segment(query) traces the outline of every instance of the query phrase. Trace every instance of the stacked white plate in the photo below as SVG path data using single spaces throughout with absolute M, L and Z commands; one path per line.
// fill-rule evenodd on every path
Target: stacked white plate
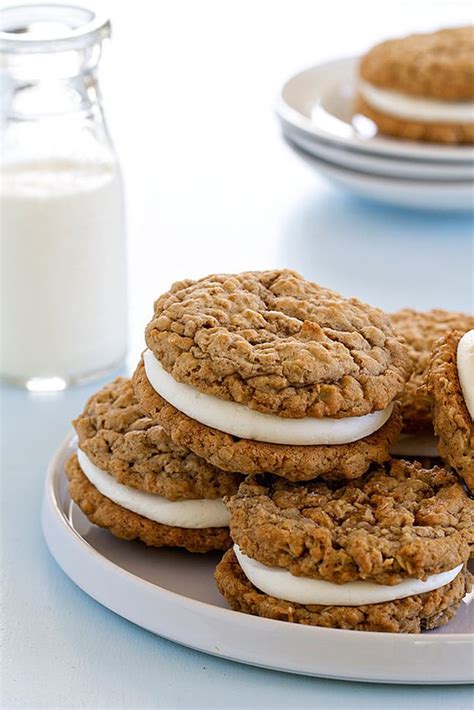
M 277 111 L 285 138 L 305 161 L 330 180 L 364 197 L 405 207 L 464 212 L 472 210 L 474 206 L 473 180 L 474 176 L 474 149 L 469 146 L 453 146 L 396 139 L 378 134 L 375 124 L 366 117 L 352 114 L 357 82 L 356 78 L 357 58 L 346 58 L 313 67 L 290 78 L 283 86 L 278 102 Z

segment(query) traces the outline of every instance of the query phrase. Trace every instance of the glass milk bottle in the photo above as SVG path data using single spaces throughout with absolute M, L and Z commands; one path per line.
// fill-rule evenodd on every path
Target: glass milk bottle
M 0 333 L 0 375 L 3 380 L 35 390 L 56 390 L 107 372 L 123 362 L 127 344 L 126 252 L 122 182 L 117 159 L 106 128 L 97 81 L 97 70 L 104 38 L 110 35 L 109 21 L 100 19 L 90 10 L 62 5 L 31 5 L 3 9 L 0 21 L 0 61 L 2 138 L 0 180 L 1 310 Z

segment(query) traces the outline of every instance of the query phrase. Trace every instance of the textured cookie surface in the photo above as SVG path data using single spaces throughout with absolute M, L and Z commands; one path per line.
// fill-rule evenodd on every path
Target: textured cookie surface
M 369 604 L 361 606 L 321 606 L 317 604 L 304 605 L 275 598 L 261 592 L 246 578 L 236 558 L 233 550 L 228 550 L 217 566 L 215 576 L 218 589 L 232 609 L 257 616 L 313 626 L 322 626 L 338 629 L 350 629 L 358 631 L 383 631 L 391 633 L 416 633 L 441 626 L 453 618 L 463 598 L 471 589 L 472 575 L 466 570 L 461 571 L 451 583 L 433 591 L 381 604 Z
M 232 275 L 212 275 L 198 281 L 179 281 L 155 302 L 154 317 L 146 329 L 146 343 L 163 367 L 176 381 L 186 383 L 203 392 L 225 400 L 238 402 L 258 411 L 292 418 L 357 416 L 385 408 L 401 390 L 407 374 L 408 359 L 406 349 L 394 334 L 388 317 L 381 311 L 353 299 L 345 299 L 335 292 L 312 283 L 291 270 L 276 270 Z
M 470 491 L 474 495 L 474 425 L 467 409 L 459 381 L 457 369 L 457 346 L 464 332 L 454 331 L 439 341 L 435 347 L 429 367 L 427 380 L 434 404 L 434 426 L 439 439 L 438 447 L 442 456 L 459 474 L 464 480 Z
M 131 380 L 123 378 L 118 378 L 90 398 L 83 413 L 74 421 L 80 447 L 96 466 L 112 475 L 121 484 L 166 497 L 170 500 L 185 499 L 216 499 L 236 492 L 242 479 L 240 474 L 220 470 L 194 454 L 189 449 L 174 443 L 159 424 L 144 415 L 135 397 Z
M 348 444 L 321 446 L 301 446 L 274 444 L 241 439 L 208 427 L 187 416 L 175 408 L 158 395 L 148 382 L 142 361 L 134 373 L 133 380 L 137 396 L 143 409 L 151 417 L 160 422 L 173 441 L 192 450 L 198 455 L 221 469 L 232 471 L 236 468 L 243 473 L 271 472 L 293 481 L 309 480 L 318 476 L 334 479 L 346 479 L 356 478 L 364 473 L 373 462 L 382 463 L 390 458 L 390 449 L 398 438 L 401 430 L 402 422 L 397 402 L 392 414 L 383 427 L 364 439 Z
M 421 389 L 424 384 L 433 348 L 437 340 L 452 330 L 458 329 L 464 331 L 474 328 L 474 317 L 466 314 L 438 309 L 422 312 L 407 308 L 390 315 L 397 333 L 404 337 L 408 344 L 412 371 L 400 398 L 404 423 L 404 431 L 415 433 L 422 432 L 428 432 L 433 431 L 431 407 L 431 398 L 428 393 Z
M 364 631 L 417 633 L 421 631 L 435 628 L 447 623 L 455 614 L 463 598 L 471 589 L 472 577 L 468 571 L 464 570 L 449 584 L 437 590 L 390 602 L 355 607 L 339 606 L 303 605 L 272 597 L 261 592 L 246 578 L 238 563 L 233 550 L 228 550 L 217 567 L 215 575 L 217 587 L 232 609 L 238 611 L 272 619 L 308 625 Z
M 231 544 L 228 528 L 216 528 L 194 529 L 175 527 L 158 523 L 126 509 L 101 494 L 86 477 L 82 471 L 77 460 L 77 456 L 73 454 L 66 464 L 66 471 L 69 481 L 69 490 L 71 497 L 90 521 L 96 525 L 107 529 L 116 537 L 127 540 L 139 539 L 147 545 L 155 547 L 181 547 L 193 552 L 206 552 L 212 550 L 226 550 Z
M 296 485 L 271 476 L 250 477 L 241 485 L 238 494 L 226 502 L 231 514 L 230 528 L 232 538 L 246 555 L 270 567 L 283 567 L 295 575 L 342 583 L 359 580 L 368 580 L 383 584 L 396 584 L 408 577 L 424 579 L 431 575 L 450 570 L 467 561 L 474 528 L 474 502 L 468 496 L 456 475 L 440 468 L 426 470 L 417 464 L 393 460 L 387 472 L 380 468 L 355 481 L 343 484 L 316 482 Z
M 360 63 L 360 75 L 365 81 L 382 88 L 395 90 L 407 94 L 445 100 L 468 100 L 474 98 L 474 34 L 472 26 L 447 29 L 429 34 L 417 34 L 402 38 L 389 40 L 377 45 L 364 56 Z
M 405 119 L 384 113 L 375 108 L 364 99 L 361 94 L 357 95 L 354 106 L 354 113 L 366 116 L 375 123 L 380 133 L 404 139 L 449 144 L 474 144 L 474 123 L 455 123 L 425 122 Z

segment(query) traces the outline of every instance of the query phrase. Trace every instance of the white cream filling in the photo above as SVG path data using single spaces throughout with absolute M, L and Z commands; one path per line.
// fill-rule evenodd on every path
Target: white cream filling
M 290 419 L 262 413 L 250 409 L 243 404 L 222 400 L 214 396 L 202 393 L 190 385 L 178 382 L 168 373 L 150 350 L 146 350 L 143 356 L 145 369 L 148 380 L 156 392 L 177 409 L 193 419 L 207 426 L 240 438 L 269 443 L 295 445 L 332 445 L 350 443 L 368 436 L 382 427 L 389 418 L 393 409 L 393 402 L 383 410 L 363 416 L 339 419 L 306 417 L 301 419 Z
M 398 456 L 413 456 L 434 457 L 438 457 L 439 453 L 437 449 L 437 439 L 434 435 L 428 434 L 401 434 L 399 440 L 391 447 L 390 454 Z
M 360 81 L 359 90 L 364 99 L 374 108 L 386 114 L 403 119 L 426 122 L 457 123 L 474 123 L 474 101 L 459 101 L 437 100 L 433 99 L 416 97 L 393 90 L 382 89 L 364 81 Z
M 474 421 L 474 329 L 465 333 L 459 341 L 457 349 L 457 365 L 458 375 L 465 403 L 472 420 Z
M 77 455 L 80 466 L 84 474 L 100 493 L 119 505 L 146 518 L 159 523 L 171 526 L 194 529 L 225 527 L 229 526 L 229 513 L 221 499 L 205 499 L 170 501 L 164 497 L 158 495 L 140 491 L 118 483 L 114 477 L 94 465 L 82 450 L 78 448 Z
M 239 546 L 235 544 L 233 548 L 240 566 L 248 580 L 261 591 L 271 596 L 291 602 L 308 605 L 312 604 L 328 606 L 356 606 L 386 602 L 407 597 L 437 589 L 449 583 L 458 575 L 462 568 L 462 564 L 449 571 L 430 576 L 426 581 L 409 578 L 396 585 L 382 585 L 365 581 L 359 581 L 342 584 L 337 584 L 322 580 L 294 576 L 287 569 L 268 567 L 247 556 L 240 550 Z

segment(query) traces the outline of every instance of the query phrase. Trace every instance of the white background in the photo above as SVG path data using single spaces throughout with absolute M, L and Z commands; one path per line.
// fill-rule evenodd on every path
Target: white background
M 280 138 L 273 108 L 281 83 L 293 73 L 318 61 L 361 53 L 374 41 L 398 34 L 469 22 L 473 14 L 470 3 L 448 2 L 384 2 L 243 0 L 239 2 L 153 2 L 139 1 L 94 4 L 110 8 L 114 28 L 112 44 L 104 66 L 103 85 L 107 115 L 124 170 L 127 187 L 130 255 L 133 360 L 142 344 L 143 325 L 149 319 L 153 300 L 175 280 L 214 272 L 289 266 L 322 283 L 390 310 L 407 305 L 470 309 L 472 258 L 471 221 L 383 209 L 344 195 L 330 188 L 294 156 Z

